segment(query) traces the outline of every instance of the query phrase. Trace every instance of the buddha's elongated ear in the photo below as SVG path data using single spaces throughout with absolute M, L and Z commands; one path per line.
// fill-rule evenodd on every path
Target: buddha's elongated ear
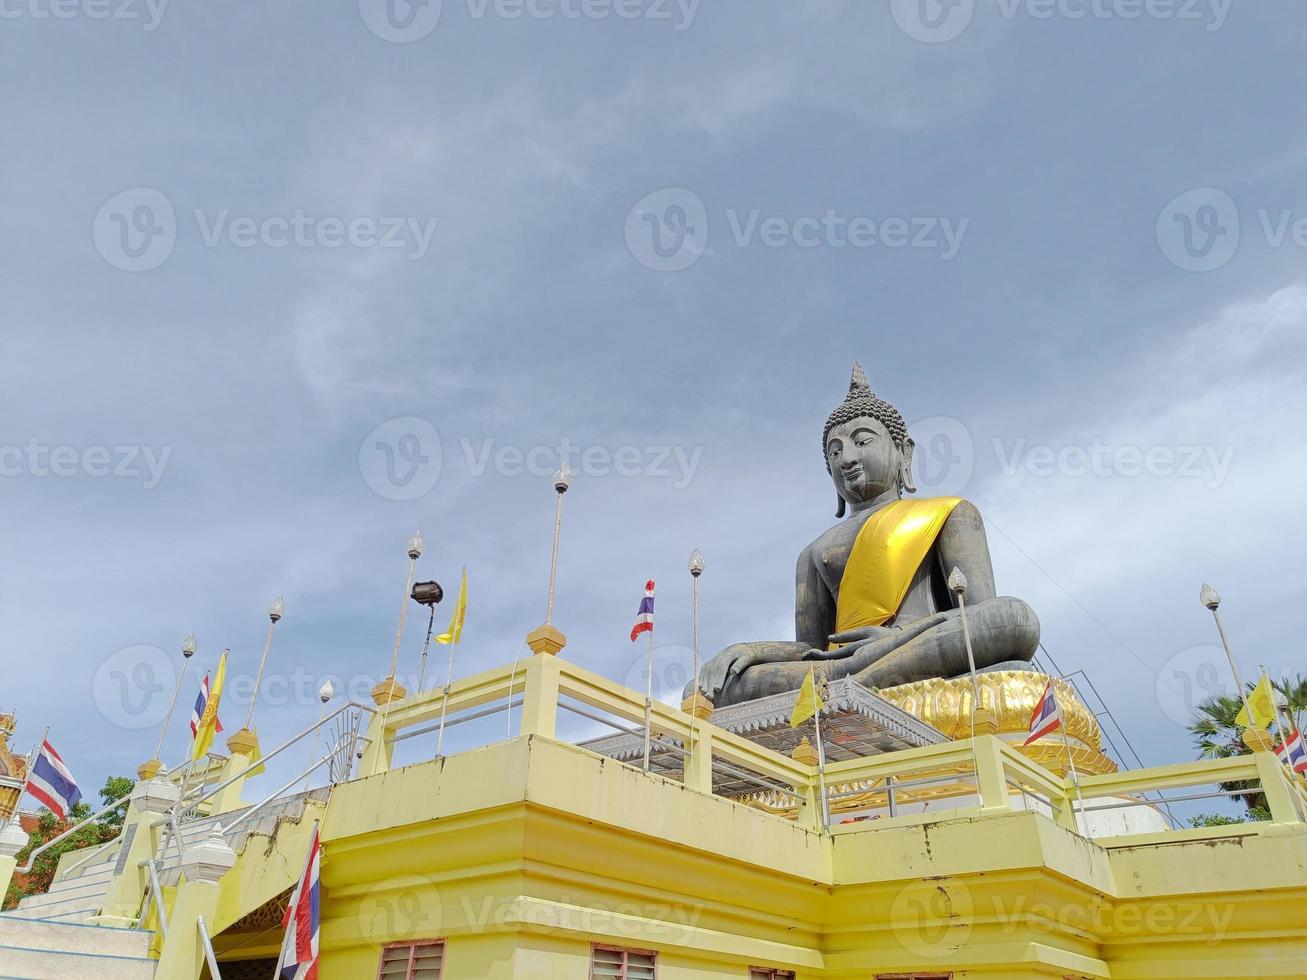
M 835 516 L 838 518 L 844 518 L 846 511 L 846 501 L 842 495 L 837 494 L 837 508 Z
M 917 489 L 912 478 L 911 469 L 915 445 L 913 439 L 909 436 L 905 435 L 903 439 L 903 445 L 901 453 L 901 459 L 899 480 L 901 488 L 908 493 L 916 493 Z

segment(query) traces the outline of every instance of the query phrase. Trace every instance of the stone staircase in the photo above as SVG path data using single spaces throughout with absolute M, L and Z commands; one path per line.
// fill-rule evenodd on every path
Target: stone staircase
M 114 841 L 103 847 L 93 858 L 70 873 L 57 876 L 47 893 L 24 897 L 20 901 L 18 907 L 5 914 L 5 918 L 83 923 L 96 914 L 115 874 L 120 842 Z M 80 856 L 75 853 L 65 860 L 72 862 Z
M 151 980 L 155 973 L 155 964 L 148 954 L 154 934 L 143 930 L 114 928 L 60 920 L 0 915 L 0 979 L 5 980 Z

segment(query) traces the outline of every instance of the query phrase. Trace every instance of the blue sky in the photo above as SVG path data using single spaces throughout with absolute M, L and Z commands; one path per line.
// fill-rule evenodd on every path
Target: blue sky
M 1222 683 L 1213 627 L 1196 596 L 1204 578 L 1218 587 L 1243 669 L 1299 670 L 1300 531 L 1293 504 L 1307 468 L 1303 430 L 1307 242 L 1300 8 L 1286 3 L 983 2 L 855 3 L 450 0 L 421 7 L 360 0 L 247 7 L 89 0 L 4 0 L 0 29 L 4 114 L 0 436 L 6 560 L 0 564 L 0 637 L 23 750 L 45 727 L 86 786 L 148 759 L 167 698 L 140 668 L 166 662 L 190 630 L 205 666 L 230 646 L 234 674 L 253 675 L 273 595 L 287 598 L 269 672 L 299 692 L 258 708 L 265 742 L 312 719 L 318 678 L 375 681 L 388 667 L 411 532 L 427 537 L 418 573 L 452 586 L 466 563 L 472 595 L 459 674 L 510 661 L 544 610 L 557 448 L 574 446 L 555 619 L 569 636 L 568 657 L 618 679 L 639 671 L 627 632 L 645 577 L 659 579 L 658 636 L 670 661 L 689 643 L 689 550 L 705 551 L 703 647 L 792 634 L 793 559 L 833 518 L 834 496 L 820 461 L 820 428 L 860 358 L 878 392 L 903 410 L 920 445 L 923 491 L 965 493 L 987 516 L 1000 590 L 1031 601 L 1062 669 L 1086 669 L 1150 764 L 1189 757 L 1184 704 Z M 415 671 L 423 623 L 412 615 L 402 656 Z M 180 714 L 166 758 L 183 751 Z

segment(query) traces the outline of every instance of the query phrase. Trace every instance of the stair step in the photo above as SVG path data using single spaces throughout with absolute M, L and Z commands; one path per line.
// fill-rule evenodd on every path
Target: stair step
M 99 954 L 71 953 L 0 945 L 0 976 L 10 980 L 129 980 L 154 980 L 156 962 L 148 958 L 111 956 Z
M 7 913 L 0 915 L 0 946 L 68 953 L 78 953 L 130 958 L 147 958 L 154 933 L 143 930 L 49 920 L 20 918 Z

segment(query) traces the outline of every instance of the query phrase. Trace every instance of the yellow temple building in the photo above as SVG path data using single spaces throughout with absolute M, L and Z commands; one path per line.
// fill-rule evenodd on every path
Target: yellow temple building
M 1094 716 L 1076 702 L 1067 725 L 1080 765 L 1078 788 L 1062 769 L 1052 744 L 1020 749 L 1041 676 L 987 675 L 981 690 L 990 730 L 969 737 L 970 682 L 940 681 L 878 692 L 832 683 L 821 717 L 830 751 L 823 773 L 809 740 L 781 723 L 796 695 L 698 714 L 654 702 L 650 766 L 631 747 L 643 741 L 645 696 L 570 663 L 538 637 L 533 655 L 432 692 L 379 686 L 379 704 L 344 704 L 320 728 L 335 733 L 308 788 L 250 774 L 245 742 L 193 769 L 157 774 L 136 784 L 122 836 L 98 848 L 64 854 L 52 889 L 0 918 L 0 976 L 32 978 L 269 978 L 283 938 L 282 916 L 316 824 L 322 840 L 321 980 L 589 980 L 817 980 L 891 978 L 1287 978 L 1307 975 L 1307 791 L 1271 753 L 1121 772 L 1101 753 Z M 1183 830 L 1167 819 L 1154 794 L 1244 780 L 1261 786 L 1271 821 Z M 393 767 L 393 748 L 436 727 L 504 711 L 521 712 L 512 734 L 453 754 Z M 558 736 L 560 716 L 604 719 L 615 733 L 574 743 Z M 312 730 L 264 754 L 268 765 L 318 732 Z M 0 878 L 9 879 L 15 849 L 7 837 Z

